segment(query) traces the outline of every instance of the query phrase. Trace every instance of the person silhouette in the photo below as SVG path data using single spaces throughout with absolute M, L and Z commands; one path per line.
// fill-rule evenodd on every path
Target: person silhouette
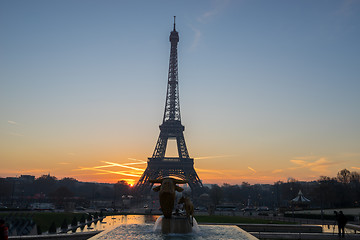
M 339 234 L 338 232 L 339 237 L 342 236 L 340 237 L 345 237 L 345 231 L 344 231 L 346 223 L 347 223 L 347 219 L 345 215 L 344 215 L 342 211 L 339 211 L 338 215 L 337 213 L 337 220 L 338 228 Z
M 0 219 L 0 240 L 8 240 L 8 227 L 6 225 L 4 220 L 2 219 Z

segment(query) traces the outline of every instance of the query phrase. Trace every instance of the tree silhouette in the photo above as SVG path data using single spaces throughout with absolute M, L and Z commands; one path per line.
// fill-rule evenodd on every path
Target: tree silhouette
M 35 189 L 37 193 L 48 193 L 52 191 L 56 185 L 57 181 L 57 178 L 53 176 L 50 176 L 50 174 L 46 175 L 43 175 L 35 180 L 34 183 Z
M 210 197 L 213 203 L 213 204 L 218 205 L 220 202 L 223 196 L 223 192 L 221 188 L 216 184 L 214 184 L 211 186 L 210 193 Z
M 349 170 L 345 169 L 342 170 L 337 173 L 337 178 L 340 183 L 346 184 L 350 182 L 350 177 L 351 175 Z

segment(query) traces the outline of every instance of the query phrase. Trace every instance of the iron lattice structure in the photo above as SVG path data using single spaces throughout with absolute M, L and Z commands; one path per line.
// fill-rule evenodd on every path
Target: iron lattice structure
M 150 191 L 153 185 L 154 184 L 149 182 L 150 179 L 160 179 L 166 177 L 176 177 L 185 180 L 187 180 L 190 187 L 193 192 L 200 192 L 203 187 L 202 183 L 197 174 L 194 168 L 194 159 L 189 157 L 189 154 L 187 149 L 183 132 L 185 128 L 181 123 L 178 81 L 178 68 L 177 47 L 179 40 L 179 35 L 175 28 L 175 16 L 174 18 L 174 28 L 169 37 L 171 45 L 168 78 L 167 90 L 164 114 L 162 124 L 159 126 L 160 130 L 160 134 L 155 149 L 151 158 L 148 158 L 147 167 L 135 187 L 136 193 L 146 193 Z M 169 139 L 175 139 L 177 143 L 178 157 L 165 157 L 167 144 Z

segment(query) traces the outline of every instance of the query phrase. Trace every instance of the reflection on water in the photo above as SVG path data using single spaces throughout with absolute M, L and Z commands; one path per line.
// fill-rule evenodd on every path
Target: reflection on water
M 91 231 L 108 230 L 113 228 L 119 225 L 123 224 L 127 225 L 128 224 L 154 224 L 158 217 L 159 216 L 147 215 L 117 215 L 113 216 L 107 216 L 102 222 L 98 221 L 92 223 L 81 228 L 77 228 L 76 232 L 86 232 Z
M 323 232 L 325 233 L 329 233 L 338 234 L 338 226 L 336 225 L 322 225 Z M 348 228 L 345 228 L 345 233 L 358 234 L 360 234 L 360 232 L 358 231 L 353 230 Z
M 108 225 L 105 231 L 89 239 L 94 240 L 116 239 L 120 240 L 125 239 L 146 240 L 150 239 L 155 240 L 175 240 L 179 239 L 184 240 L 225 240 L 232 239 L 255 240 L 256 238 L 246 232 L 235 226 L 214 226 L 216 225 L 199 226 L 199 232 L 187 234 L 163 234 L 158 231 L 153 231 L 153 228 L 158 216 L 129 215 L 127 216 L 123 215 L 121 216 L 116 216 L 108 217 L 103 221 L 106 221 Z
M 157 219 L 159 216 L 149 215 L 145 215 L 144 218 L 144 223 L 155 223 Z
M 246 232 L 242 234 L 239 228 L 231 226 L 199 226 L 199 232 L 190 234 L 170 234 L 166 235 L 153 231 L 155 223 L 159 216 L 149 215 L 118 215 L 114 216 L 109 216 L 104 219 L 103 222 L 92 223 L 89 228 L 86 224 L 82 231 L 79 227 L 76 232 L 96 231 L 103 230 L 104 232 L 92 238 L 92 240 L 101 239 L 173 239 L 192 239 L 196 240 L 205 239 L 251 239 Z M 337 225 L 322 225 L 323 231 L 325 233 L 337 234 L 338 230 Z M 348 233 L 354 233 L 354 230 L 346 229 L 344 230 Z M 238 238 L 238 235 L 245 236 L 247 238 Z M 219 234 L 224 236 L 223 238 L 219 238 Z
M 153 231 L 159 231 L 159 233 L 162 229 L 161 230 L 162 223 L 164 216 L 159 216 L 161 217 L 158 217 L 154 225 L 153 226 Z M 193 223 L 192 230 L 194 233 L 198 233 L 200 230 L 197 222 L 195 218 L 193 218 Z

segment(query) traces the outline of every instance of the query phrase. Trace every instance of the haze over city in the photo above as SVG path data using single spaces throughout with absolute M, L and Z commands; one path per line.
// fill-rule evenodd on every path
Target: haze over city
M 269 183 L 290 178 L 307 181 L 316 180 L 322 175 L 333 176 L 341 169 L 360 171 L 360 93 L 359 69 L 360 63 L 360 2 L 354 1 L 170 1 L 149 2 L 145 1 L 16 1 L 0 1 L 0 158 L 1 162 L 0 177 L 17 176 L 24 174 L 39 176 L 49 173 L 59 178 L 72 177 L 81 181 L 114 182 L 124 180 L 132 184 L 136 182 L 146 167 L 147 158 L 153 154 L 164 111 L 170 47 L 169 34 L 173 27 L 173 16 L 176 15 L 176 27 L 180 37 L 178 51 L 181 116 L 190 157 L 195 158 L 195 169 L 203 183 Z M 169 144 L 167 155 L 176 154 L 175 145 Z

